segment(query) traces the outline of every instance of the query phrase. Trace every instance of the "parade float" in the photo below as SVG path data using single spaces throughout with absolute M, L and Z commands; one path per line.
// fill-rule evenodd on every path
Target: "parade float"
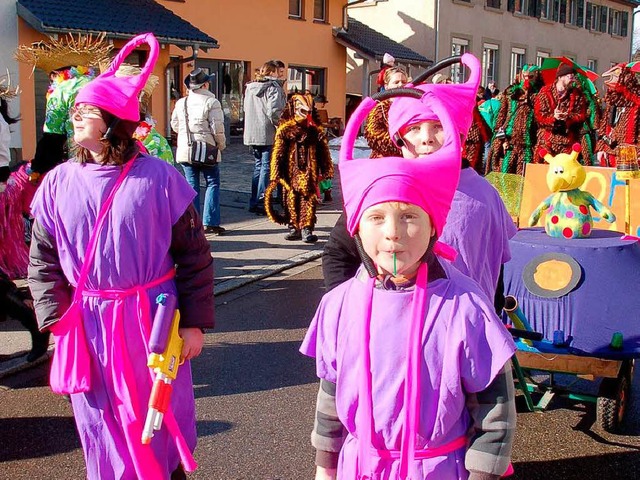
M 622 426 L 630 393 L 635 358 L 640 357 L 640 296 L 636 293 L 640 280 L 640 247 L 638 236 L 639 210 L 632 208 L 632 198 L 640 198 L 640 191 L 633 180 L 639 175 L 636 147 L 632 145 L 619 146 L 618 156 L 624 159 L 616 168 L 582 167 L 575 159 L 581 145 L 575 145 L 572 155 L 545 156 L 546 165 L 527 165 L 519 219 L 520 226 L 528 225 L 532 228 L 521 228 L 510 243 L 512 259 L 504 267 L 505 317 L 516 328 L 540 334 L 517 338 L 518 351 L 514 361 L 517 384 L 523 392 L 530 410 L 544 410 L 555 396 L 564 395 L 574 400 L 597 403 L 597 422 L 605 431 L 617 431 Z M 581 392 L 573 388 L 579 379 L 592 380 L 591 391 L 598 387 L 597 394 Z M 568 382 L 557 382 L 558 378 L 568 378 Z M 540 220 L 545 227 L 535 226 Z

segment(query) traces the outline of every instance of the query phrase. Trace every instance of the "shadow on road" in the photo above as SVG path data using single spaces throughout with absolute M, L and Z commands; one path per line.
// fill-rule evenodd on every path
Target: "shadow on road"
M 0 463 L 7 461 L 46 457 L 60 453 L 72 451 L 81 447 L 76 431 L 75 423 L 72 417 L 25 417 L 0 419 L 0 430 L 4 439 L 0 444 Z
M 514 463 L 515 474 L 509 479 L 518 480 L 547 480 L 551 479 L 574 480 L 583 480 L 587 478 L 613 480 L 627 480 L 640 478 L 640 455 L 636 452 L 623 452 L 625 453 L 607 454 L 548 461 L 542 461 L 520 462 Z M 585 472 L 602 472 L 592 476 L 588 474 L 585 477 Z

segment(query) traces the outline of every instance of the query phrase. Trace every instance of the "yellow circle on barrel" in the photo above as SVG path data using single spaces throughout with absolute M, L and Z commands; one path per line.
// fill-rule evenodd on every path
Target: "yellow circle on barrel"
M 572 268 L 568 263 L 554 259 L 540 263 L 537 266 L 533 277 L 536 284 L 540 287 L 546 290 L 555 291 L 561 290 L 567 286 L 571 280 L 572 276 Z

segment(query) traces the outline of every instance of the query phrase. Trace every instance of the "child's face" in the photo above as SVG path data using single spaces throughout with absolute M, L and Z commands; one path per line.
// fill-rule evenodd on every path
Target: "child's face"
M 100 140 L 104 134 L 107 128 L 99 109 L 93 106 L 85 104 L 80 104 L 70 112 L 71 119 L 73 123 L 74 133 L 74 141 L 78 144 L 91 151 L 101 151 L 102 147 Z
M 400 131 L 400 135 L 404 141 L 404 145 L 401 148 L 404 158 L 417 158 L 425 156 L 435 152 L 441 148 L 445 139 L 444 131 L 441 123 L 436 120 L 428 120 L 403 127 Z
M 428 214 L 421 208 L 415 205 L 396 202 L 389 202 L 371 206 L 364 212 L 359 225 L 359 234 L 365 251 L 377 266 L 380 273 L 410 275 L 416 271 L 423 256 L 435 231 Z M 394 252 L 396 257 L 394 267 Z

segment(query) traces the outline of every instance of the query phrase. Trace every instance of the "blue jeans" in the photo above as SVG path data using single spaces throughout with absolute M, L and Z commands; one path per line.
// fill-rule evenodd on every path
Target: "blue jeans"
M 220 226 L 220 174 L 219 165 L 211 166 L 202 166 L 190 164 L 182 164 L 186 179 L 196 192 L 196 196 L 194 199 L 194 207 L 200 214 L 200 174 L 203 174 L 206 184 L 206 189 L 204 201 L 204 207 L 203 222 L 204 226 Z
M 266 145 L 264 146 L 252 146 L 254 156 L 255 160 L 254 169 L 252 180 L 251 196 L 249 202 L 249 208 L 264 208 L 264 194 L 269 182 L 270 172 L 270 158 L 272 149 L 272 145 Z

